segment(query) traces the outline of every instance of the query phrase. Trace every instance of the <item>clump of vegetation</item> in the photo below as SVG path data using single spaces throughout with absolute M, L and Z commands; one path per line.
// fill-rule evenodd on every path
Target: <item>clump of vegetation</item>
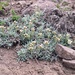
M 4 7 L 8 6 L 9 5 L 7 1 L 3 1 L 5 2 L 0 2 L 0 11 L 2 15 L 6 14 L 4 12 Z
M 12 9 L 11 11 L 12 15 L 12 19 L 13 21 L 17 21 L 20 17 L 20 16 L 16 14 L 16 12 Z
M 8 2 L 0 2 L 0 10 L 3 10 L 3 7 L 8 6 Z
M 5 22 L 0 20 L 0 26 L 5 24 Z
M 8 27 L 0 26 L 0 47 L 6 47 L 8 48 L 12 46 L 17 44 L 18 43 L 23 46 L 22 49 L 17 52 L 19 60 L 25 61 L 29 59 L 32 59 L 45 60 L 49 61 L 54 59 L 53 57 L 53 53 L 55 49 L 55 45 L 58 43 L 60 43 L 66 46 L 71 46 L 72 42 L 71 38 L 70 40 L 70 35 L 66 33 L 67 34 L 61 34 L 59 33 L 53 28 L 51 24 L 49 24 L 42 19 L 41 20 L 41 16 L 43 16 L 43 12 L 39 11 L 35 12 L 33 15 L 29 16 L 31 15 L 23 15 L 25 16 L 20 19 L 22 20 L 17 20 L 13 22 L 10 22 L 9 20 L 9 25 Z M 13 15 L 15 15 L 14 11 L 13 13 L 12 11 Z
M 4 2 L 0 2 L 0 5 L 4 6 L 8 6 L 10 4 L 6 1 L 2 1 Z
M 13 22 L 9 27 L 1 26 L 0 27 L 0 47 L 5 47 L 9 48 L 9 47 L 13 46 L 14 41 L 15 42 L 18 35 L 16 32 L 15 25 Z M 13 26 L 13 24 L 14 24 L 14 25 Z
M 60 43 L 66 46 L 71 46 L 72 42 L 72 40 L 70 38 L 70 34 L 66 33 L 67 34 L 61 34 L 56 31 L 50 24 L 48 24 L 44 21 L 40 19 L 40 16 L 43 15 L 39 13 L 41 12 L 37 12 L 31 16 L 27 15 L 25 15 L 22 19 L 22 20 L 25 25 L 22 30 L 20 30 L 22 38 L 21 40 L 23 40 L 23 44 L 24 44 L 22 49 L 16 53 L 18 53 L 18 55 L 19 59 L 23 61 L 25 61 L 29 59 L 35 59 L 42 60 L 46 60 L 48 61 L 52 59 L 53 61 L 52 54 L 53 53 L 55 49 L 55 45 L 58 43 Z

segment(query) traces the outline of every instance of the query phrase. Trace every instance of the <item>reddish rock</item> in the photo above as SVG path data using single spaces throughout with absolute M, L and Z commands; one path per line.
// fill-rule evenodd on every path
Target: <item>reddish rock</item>
M 62 45 L 58 44 L 57 43 L 55 51 L 59 57 L 64 58 L 62 59 L 67 59 L 74 60 L 75 58 L 75 50 L 72 49 Z
M 69 68 L 75 69 L 75 60 L 67 60 L 63 59 L 63 65 Z

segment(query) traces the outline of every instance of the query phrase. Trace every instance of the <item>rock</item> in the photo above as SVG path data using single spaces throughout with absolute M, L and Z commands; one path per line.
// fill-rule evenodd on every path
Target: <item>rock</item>
M 75 60 L 67 60 L 63 59 L 63 65 L 69 68 L 75 69 Z
M 22 10 L 22 15 L 27 14 L 29 14 L 34 11 L 37 10 L 37 6 L 39 10 L 40 9 L 44 11 L 44 9 L 45 11 L 47 7 L 49 10 L 55 8 L 56 8 L 56 4 L 54 2 L 46 0 L 45 1 L 41 0 L 38 0 L 38 1 L 30 6 L 26 9 L 26 8 Z
M 58 9 L 54 9 L 50 10 L 49 9 L 45 11 L 44 16 L 44 20 L 51 24 L 54 28 L 58 30 L 58 32 L 62 32 L 60 33 L 67 31 L 67 32 L 75 34 L 75 11 L 71 11 L 65 12 L 66 11 L 62 12 L 64 11 Z
M 17 3 L 21 5 L 26 4 L 26 2 L 24 1 L 18 1 Z
M 21 16 L 25 16 L 23 15 L 28 14 L 32 15 L 34 12 L 34 7 L 31 7 L 27 8 L 26 10 L 26 8 L 22 10 L 21 11 Z
M 57 24 L 60 22 L 61 17 L 65 16 L 64 15 L 64 13 L 60 10 L 56 8 L 52 9 L 49 9 L 51 10 L 47 9 L 45 10 L 44 14 L 44 18 L 43 19 L 52 25 L 56 28 L 57 27 L 58 28 Z
M 55 3 L 51 1 L 47 0 L 43 1 L 44 0 L 39 0 L 34 4 L 31 6 L 34 7 L 36 6 L 43 10 L 45 10 L 46 8 L 53 9 L 51 8 L 56 8 Z
M 22 17 L 23 16 L 26 14 L 30 14 L 31 15 L 36 11 L 40 9 L 43 11 L 44 11 L 44 15 L 43 18 L 46 22 L 51 24 L 54 28 L 58 30 L 58 32 L 63 33 L 65 33 L 66 30 L 67 32 L 75 34 L 75 10 L 69 11 L 65 11 L 61 10 L 56 7 L 56 3 L 55 3 L 51 1 L 47 0 L 43 1 L 45 0 L 39 0 L 34 3 L 26 7 L 24 5 L 24 10 L 23 8 L 20 12 L 22 13 L 20 13 Z M 69 1 L 67 0 L 63 0 L 67 2 Z
M 34 2 L 30 1 L 29 2 L 23 1 L 19 1 L 16 3 L 22 6 L 20 7 L 24 7 L 29 6 Z
M 75 10 L 75 0 L 69 0 L 68 2 L 70 3 L 72 8 Z
M 65 30 L 71 33 L 74 33 L 75 35 L 75 11 L 69 11 L 68 14 L 66 12 L 65 14 L 61 19 L 60 17 L 60 21 L 57 23 L 60 25 L 59 29 L 60 33 L 61 31 L 65 31 Z
M 58 44 L 57 43 L 55 51 L 58 56 L 64 59 L 68 60 L 71 59 L 69 60 L 74 60 L 75 58 L 75 50 L 72 49 L 62 45 Z

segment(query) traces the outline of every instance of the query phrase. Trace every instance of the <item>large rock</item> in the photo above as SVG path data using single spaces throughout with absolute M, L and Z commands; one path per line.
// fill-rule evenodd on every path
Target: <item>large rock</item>
M 75 50 L 72 49 L 62 45 L 58 44 L 57 43 L 55 51 L 59 57 L 64 58 L 62 59 L 74 60 L 75 58 Z
M 25 14 L 31 14 L 38 9 L 45 11 L 46 9 L 50 9 L 48 10 L 55 8 L 56 8 L 56 4 L 54 2 L 47 0 L 39 0 L 33 4 L 26 9 L 25 7 L 22 11 L 22 16 Z
M 63 59 L 63 65 L 69 68 L 75 69 L 75 60 L 67 60 Z
M 61 30 L 61 32 L 66 30 L 67 31 L 71 33 L 74 33 L 75 35 L 75 11 L 69 11 L 67 15 L 66 11 L 64 16 L 60 18 L 60 21 L 59 21 L 57 26 L 60 33 Z M 59 28 L 58 26 L 59 24 Z
M 54 2 L 47 0 L 38 0 L 34 5 L 33 3 L 32 7 L 36 7 L 36 6 L 43 10 L 45 10 L 47 8 L 51 9 L 56 7 Z
M 75 34 L 75 11 L 68 11 L 66 12 L 59 9 L 56 9 L 50 10 L 49 9 L 45 11 L 47 12 L 44 13 L 44 20 L 51 24 L 54 28 L 58 30 L 58 32 L 62 32 L 60 33 L 64 32 L 65 34 L 65 31 Z

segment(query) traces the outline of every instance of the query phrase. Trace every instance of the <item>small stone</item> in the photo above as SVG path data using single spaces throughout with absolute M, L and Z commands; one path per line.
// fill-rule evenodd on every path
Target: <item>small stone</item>
M 55 51 L 58 56 L 64 59 L 70 60 L 74 60 L 75 58 L 75 50 L 72 49 L 67 47 L 60 44 L 57 44 L 56 47 Z
M 75 69 L 75 60 L 67 60 L 63 59 L 63 65 L 69 68 L 74 69 Z

